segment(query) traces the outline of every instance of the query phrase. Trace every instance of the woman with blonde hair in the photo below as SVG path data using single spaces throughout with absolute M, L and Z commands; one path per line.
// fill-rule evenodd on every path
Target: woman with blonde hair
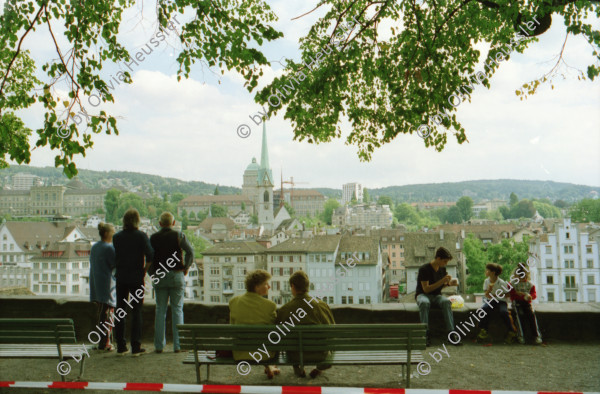
M 116 304 L 116 286 L 114 274 L 114 270 L 116 266 L 114 246 L 112 244 L 112 240 L 115 230 L 112 224 L 104 223 L 98 225 L 99 234 L 102 240 L 93 245 L 90 252 L 90 271 L 89 275 L 90 293 L 90 301 L 97 305 L 97 327 L 104 327 L 105 330 L 99 330 L 100 334 L 100 341 L 96 344 L 99 350 L 111 351 L 112 347 L 110 339 L 111 327 L 112 324 L 102 324 L 110 321 Z
M 260 269 L 249 272 L 246 277 L 245 284 L 247 292 L 242 295 L 234 297 L 229 301 L 230 317 L 230 324 L 267 325 L 274 325 L 276 320 L 276 304 L 266 298 L 270 287 L 269 282 L 271 275 L 266 271 Z M 247 360 L 253 360 L 248 351 L 233 351 L 233 356 L 236 361 Z M 269 365 L 265 367 L 265 373 L 270 380 L 281 371 L 275 366 Z M 275 358 L 278 354 L 269 352 L 269 359 Z

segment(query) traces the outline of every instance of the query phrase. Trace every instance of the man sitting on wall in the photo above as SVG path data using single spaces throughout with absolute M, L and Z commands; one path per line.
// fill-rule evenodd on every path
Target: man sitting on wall
M 427 324 L 427 346 L 431 346 L 431 339 L 429 327 L 429 312 L 431 304 L 440 307 L 442 311 L 448 333 L 454 330 L 454 325 L 453 316 L 451 308 L 451 301 L 446 297 L 441 295 L 442 288 L 448 286 L 458 286 L 458 279 L 453 279 L 447 273 L 445 268 L 449 261 L 453 258 L 448 249 L 441 247 L 437 249 L 434 260 L 421 266 L 418 272 L 416 291 L 416 301 L 419 308 L 420 319 L 421 323 Z M 461 345 L 460 341 L 454 345 Z
M 304 271 L 296 271 L 291 276 L 289 280 L 292 295 L 295 297 L 280 308 L 277 312 L 277 321 L 281 321 L 289 319 L 299 308 L 306 312 L 305 316 L 300 317 L 298 325 L 324 325 L 335 324 L 333 315 L 328 305 L 322 301 L 315 297 L 311 297 L 308 293 L 309 285 L 309 279 Z M 321 375 L 322 371 L 330 368 L 332 364 L 320 363 L 329 356 L 329 351 L 323 352 L 304 352 L 304 360 L 317 363 L 316 368 L 310 372 L 311 379 Z M 298 365 L 293 365 L 296 376 L 305 377 L 307 373 Z M 298 352 L 287 352 L 288 356 L 294 361 L 299 360 L 299 356 Z

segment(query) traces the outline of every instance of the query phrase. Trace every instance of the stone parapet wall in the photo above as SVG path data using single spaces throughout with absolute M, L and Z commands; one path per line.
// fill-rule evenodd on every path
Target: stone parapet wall
M 34 296 L 0 296 L 0 318 L 70 318 L 74 320 L 78 340 L 87 341 L 88 333 L 95 329 L 96 311 L 93 304 L 80 297 L 60 298 L 45 298 Z M 585 341 L 598 339 L 597 331 L 600 326 L 600 303 L 548 303 L 535 305 L 537 318 L 544 340 Z M 419 315 L 417 305 L 413 303 L 394 303 L 392 304 L 358 305 L 331 305 L 337 324 L 419 323 Z M 229 310 L 226 304 L 209 305 L 191 301 L 185 303 L 184 312 L 185 322 L 201 324 L 229 323 Z M 143 305 L 143 340 L 151 342 L 153 337 L 155 302 L 149 301 Z M 432 308 L 430 315 L 430 324 L 433 336 L 445 336 L 444 324 L 441 311 Z M 454 311 L 455 325 L 468 320 L 470 313 L 482 305 L 467 302 L 464 308 Z M 495 317 L 490 326 L 490 333 L 494 340 L 501 340 L 506 331 L 499 317 Z M 167 338 L 170 339 L 171 324 L 170 310 L 167 315 Z M 477 330 L 469 327 L 472 331 L 467 334 L 467 339 L 474 339 Z

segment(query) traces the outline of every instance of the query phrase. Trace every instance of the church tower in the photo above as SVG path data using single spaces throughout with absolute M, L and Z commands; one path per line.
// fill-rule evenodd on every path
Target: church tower
M 269 163 L 265 121 L 263 121 L 263 130 L 260 166 L 258 170 L 257 185 L 257 212 L 259 225 L 263 225 L 265 230 L 270 231 L 274 230 L 273 201 L 273 195 L 274 181 L 271 169 Z

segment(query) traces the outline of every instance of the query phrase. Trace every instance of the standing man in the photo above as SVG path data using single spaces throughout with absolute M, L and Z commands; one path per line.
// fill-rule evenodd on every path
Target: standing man
M 315 297 L 309 296 L 308 291 L 310 282 L 307 274 L 303 271 L 296 271 L 290 276 L 289 281 L 292 294 L 294 298 L 280 308 L 277 312 L 277 321 L 281 321 L 289 319 L 291 314 L 301 308 L 307 314 L 299 319 L 298 325 L 333 325 L 335 322 L 333 315 L 328 305 L 324 302 Z M 331 368 L 331 364 L 322 362 L 328 357 L 329 351 L 323 352 L 304 352 L 304 362 L 315 362 L 317 367 L 310 372 L 311 379 L 322 374 L 322 371 Z M 296 376 L 303 377 L 307 376 L 305 370 L 297 364 L 293 366 Z M 286 353 L 293 361 L 299 361 L 299 353 L 290 351 Z
M 446 267 L 449 261 L 453 258 L 449 250 L 443 247 L 439 247 L 436 251 L 434 260 L 421 266 L 418 272 L 416 291 L 416 301 L 419 308 L 420 318 L 421 323 L 427 323 L 427 346 L 431 346 L 431 338 L 428 319 L 431 304 L 441 308 L 448 333 L 454 330 L 454 325 L 453 316 L 451 308 L 451 301 L 446 297 L 441 295 L 442 288 L 448 286 L 458 286 L 458 279 L 452 279 L 446 271 Z M 457 345 L 462 343 L 457 341 Z
M 113 236 L 116 264 L 116 281 L 117 307 L 127 311 L 132 317 L 131 338 L 132 356 L 138 356 L 146 350 L 141 348 L 142 318 L 142 310 L 144 291 L 144 277 L 153 257 L 153 251 L 147 235 L 138 229 L 140 221 L 139 213 L 135 208 L 131 208 L 125 212 L 123 219 L 123 230 Z M 124 356 L 128 351 L 125 336 L 125 318 L 117 320 L 115 331 L 117 343 L 117 353 Z
M 165 323 L 168 303 L 170 301 L 172 316 L 173 343 L 174 353 L 180 353 L 179 333 L 176 325 L 184 323 L 183 307 L 186 282 L 184 277 L 187 273 L 194 260 L 194 254 L 193 249 L 183 233 L 171 229 L 175 223 L 173 215 L 167 211 L 161 214 L 159 222 L 161 229 L 150 237 L 151 246 L 154 250 L 153 270 L 156 270 L 158 282 L 154 282 L 154 286 L 156 298 L 154 348 L 156 353 L 162 353 L 166 343 L 165 333 L 166 329 Z M 168 270 L 165 274 L 158 273 L 160 264 Z M 183 258 L 182 248 L 185 253 L 185 262 Z

